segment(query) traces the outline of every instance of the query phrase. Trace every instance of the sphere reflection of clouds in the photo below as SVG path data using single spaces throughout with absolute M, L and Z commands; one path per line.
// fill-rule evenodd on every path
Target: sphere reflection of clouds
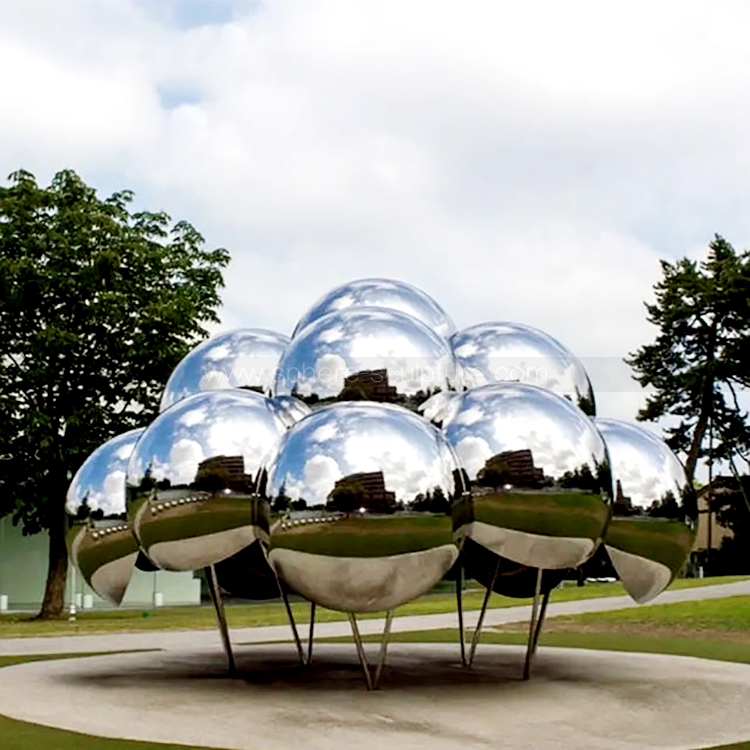
M 696 531 L 697 509 L 695 494 L 682 466 L 665 442 L 641 427 L 616 420 L 597 418 L 594 422 L 606 442 L 616 485 L 614 515 L 604 540 L 606 549 L 619 576 L 629 594 L 638 602 L 648 602 L 664 590 L 683 567 L 693 546 Z
M 358 400 L 388 402 L 415 408 L 432 395 L 452 388 L 455 380 L 455 370 L 453 356 L 447 341 L 414 318 L 403 313 L 375 308 L 353 308 L 324 316 L 309 325 L 293 339 L 280 361 L 275 394 L 296 396 L 313 406 L 341 400 Z
M 234 388 L 252 388 L 270 395 L 279 359 L 289 342 L 289 338 L 278 333 L 263 329 L 239 329 L 219 334 L 197 346 L 178 364 L 168 380 L 161 402 L 160 411 L 164 410 L 186 397 L 201 392 Z
M 125 480 L 126 469 L 136 443 L 145 430 L 141 428 L 127 432 L 109 440 L 93 452 L 83 463 L 72 480 L 66 496 L 66 512 L 75 517 L 84 506 L 91 512 L 98 511 L 101 517 L 124 517 L 126 511 Z
M 228 390 L 202 393 L 187 397 L 160 414 L 141 437 L 128 466 L 128 511 L 135 535 L 149 559 L 159 567 L 171 570 L 189 570 L 213 565 L 236 554 L 258 540 L 268 540 L 268 505 L 255 494 L 258 469 L 264 456 L 275 446 L 287 426 L 269 398 L 253 391 Z
M 382 472 L 386 489 L 395 493 L 397 502 L 408 504 L 418 495 L 439 488 L 449 497 L 455 489 L 453 472 L 458 468 L 452 453 L 437 430 L 421 418 L 401 408 L 386 404 L 343 403 L 323 408 L 301 421 L 284 436 L 268 464 L 268 491 L 270 500 L 282 494 L 296 500 L 303 499 L 310 505 L 324 504 L 338 480 L 345 476 L 360 473 Z
M 353 281 L 332 290 L 314 304 L 312 308 L 300 319 L 293 334 L 294 338 L 307 326 L 327 314 L 357 307 L 373 307 L 389 309 L 409 314 L 443 337 L 450 337 L 456 329 L 452 321 L 441 307 L 434 300 L 419 289 L 400 281 L 373 278 Z M 334 341 L 340 332 L 333 330 L 324 335 Z
M 497 382 L 517 381 L 541 387 L 567 397 L 592 417 L 595 413 L 594 394 L 587 374 L 582 364 L 570 351 L 548 334 L 526 325 L 508 322 L 486 322 L 460 331 L 450 338 L 462 386 L 470 389 Z
M 275 445 L 286 426 L 266 396 L 251 391 L 229 390 L 196 394 L 184 399 L 163 413 L 149 426 L 130 462 L 128 473 L 128 485 L 136 488 L 147 473 L 158 481 L 168 480 L 171 484 L 188 484 L 194 479 L 201 462 L 213 456 L 242 456 L 246 474 L 256 474 L 263 456 Z
M 459 535 L 468 541 L 463 551 L 470 569 L 475 563 L 471 555 L 478 555 L 486 566 L 487 552 L 493 553 L 498 566 L 505 560 L 532 568 L 561 569 L 578 566 L 591 556 L 599 545 L 611 513 L 612 483 L 605 444 L 589 418 L 566 398 L 536 386 L 506 383 L 479 387 L 456 396 L 442 428 L 458 456 L 471 486 L 471 502 L 455 509 L 454 514 Z
M 65 540 L 72 560 L 86 581 L 98 595 L 116 605 L 120 604 L 131 577 L 138 553 L 138 545 L 129 522 L 126 518 L 126 469 L 137 442 L 145 430 L 135 429 L 111 439 L 94 451 L 83 463 L 71 482 L 66 499 L 66 511 L 73 517 Z

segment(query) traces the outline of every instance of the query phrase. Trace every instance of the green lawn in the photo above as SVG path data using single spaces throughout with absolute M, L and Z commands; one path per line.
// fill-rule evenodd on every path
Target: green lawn
M 128 609 L 79 612 L 75 621 L 35 621 L 28 615 L 0 615 L 0 637 L 14 637 L 72 635 L 106 632 L 133 632 L 137 631 L 207 629 L 215 627 L 215 616 L 211 606 L 164 608 L 147 611 Z M 252 604 L 232 604 L 227 607 L 227 616 L 230 627 L 235 628 L 285 624 L 287 620 L 283 604 L 278 601 Z M 625 595 L 624 589 L 619 583 L 590 583 L 583 587 L 569 584 L 552 591 L 551 602 Z M 395 615 L 402 616 L 455 612 L 455 595 L 449 591 L 425 595 L 399 608 Z M 745 576 L 699 579 L 679 579 L 673 583 L 672 588 L 685 588 L 746 580 Z M 464 592 L 464 607 L 468 610 L 480 608 L 484 595 L 484 589 L 472 588 Z M 526 604 L 528 600 L 505 597 L 493 593 L 489 606 L 495 608 Z M 296 622 L 303 624 L 309 621 L 309 603 L 297 601 L 292 606 Z M 318 608 L 315 619 L 320 622 L 346 620 L 346 614 Z M 381 617 L 381 613 L 369 613 L 361 616 L 365 618 Z
M 331 555 L 346 557 L 375 557 L 409 553 L 432 549 L 453 543 L 452 523 L 450 516 L 425 514 L 411 516 L 343 517 L 332 523 L 295 526 L 282 531 L 277 528 L 274 533 L 272 547 L 290 549 L 314 554 Z

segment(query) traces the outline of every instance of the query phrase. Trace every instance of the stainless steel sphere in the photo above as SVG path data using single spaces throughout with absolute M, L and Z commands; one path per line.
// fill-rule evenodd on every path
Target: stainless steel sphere
M 424 419 L 402 408 L 386 404 L 344 403 L 321 408 L 289 430 L 268 462 L 266 494 L 273 510 L 284 514 L 272 529 L 269 559 L 282 580 L 304 597 L 327 608 L 352 612 L 389 610 L 422 594 L 443 577 L 456 561 L 459 552 L 453 541 L 450 507 L 462 483 L 456 458 L 444 436 Z
M 219 334 L 197 346 L 182 359 L 169 378 L 161 400 L 160 411 L 165 410 L 185 397 L 202 392 L 238 388 L 252 389 L 270 395 L 272 390 L 278 361 L 289 342 L 289 337 L 266 329 L 239 329 Z
M 401 281 L 377 278 L 370 278 L 350 282 L 336 288 L 317 301 L 309 311 L 300 319 L 293 333 L 294 338 L 307 326 L 327 314 L 353 308 L 372 307 L 388 309 L 406 313 L 416 318 L 439 335 L 448 338 L 456 331 L 454 323 L 440 306 L 430 297 L 418 288 Z
M 275 396 L 295 396 L 313 407 L 341 401 L 374 401 L 396 404 L 414 410 L 433 395 L 453 387 L 455 380 L 454 360 L 448 342 L 416 319 L 403 313 L 375 308 L 353 308 L 325 316 L 310 324 L 294 338 L 280 360 L 275 390 Z
M 595 403 L 593 389 L 583 365 L 569 350 L 548 334 L 529 326 L 510 322 L 486 322 L 460 331 L 450 338 L 462 386 L 467 390 L 489 384 L 500 382 L 516 381 L 541 387 L 566 397 L 590 416 L 595 416 Z
M 143 550 L 154 564 L 168 570 L 190 570 L 208 566 L 230 557 L 257 540 L 268 541 L 269 520 L 267 503 L 255 493 L 257 473 L 263 457 L 276 445 L 286 428 L 267 397 L 251 391 L 228 390 L 203 393 L 188 397 L 161 414 L 145 431 L 131 458 L 127 469 L 128 511 L 134 531 Z
M 607 446 L 615 482 L 614 516 L 605 535 L 605 547 L 622 582 L 631 597 L 640 603 L 649 601 L 662 592 L 682 569 L 693 546 L 696 531 L 697 507 L 695 492 L 680 462 L 665 442 L 641 427 L 613 419 L 598 418 L 594 421 Z
M 492 553 L 498 576 L 494 588 L 503 593 L 503 576 L 523 572 L 521 567 L 561 570 L 578 566 L 592 555 L 600 543 L 611 514 L 612 480 L 606 449 L 603 440 L 590 420 L 575 406 L 563 397 L 534 386 L 510 383 L 484 386 L 461 394 L 443 426 L 445 434 L 458 455 L 471 488 L 471 496 L 453 506 L 454 528 L 463 542 L 464 558 L 471 573 L 475 556 L 486 567 L 486 552 Z
M 91 588 L 100 596 L 117 605 L 122 601 L 138 556 L 139 548 L 126 514 L 126 469 L 135 444 L 145 430 L 135 429 L 109 440 L 92 453 L 79 468 L 67 492 L 65 508 L 70 517 L 70 528 L 66 540 L 71 558 Z

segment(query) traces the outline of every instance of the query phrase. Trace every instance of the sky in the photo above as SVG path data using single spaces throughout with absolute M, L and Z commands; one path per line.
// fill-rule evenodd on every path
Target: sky
M 137 191 L 136 205 L 192 222 L 212 247 L 224 246 L 232 253 L 223 297 L 222 328 L 263 325 L 289 335 L 296 322 L 325 291 L 352 278 L 383 275 L 413 283 L 438 300 L 460 328 L 491 320 L 522 321 L 552 334 L 591 366 L 600 415 L 632 419 L 643 398 L 619 359 L 653 337 L 643 306 L 660 274 L 659 260 L 701 255 L 716 232 L 741 249 L 750 245 L 750 175 L 749 6 L 746 2 L 628 1 L 483 2 L 318 0 L 23 0 L 0 1 L 0 178 L 23 167 L 45 184 L 58 169 L 72 168 L 104 195 L 125 187 Z

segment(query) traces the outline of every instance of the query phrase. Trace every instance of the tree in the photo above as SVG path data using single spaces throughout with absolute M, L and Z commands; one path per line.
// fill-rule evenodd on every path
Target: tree
M 737 253 L 727 241 L 717 235 L 710 244 L 707 260 L 699 264 L 686 258 L 673 262 L 662 262 L 663 277 L 655 286 L 656 304 L 647 304 L 648 320 L 659 329 L 655 341 L 640 348 L 627 361 L 637 373 L 636 379 L 641 385 L 654 389 L 637 419 L 652 421 L 668 415 L 680 420 L 676 426 L 667 429 L 668 442 L 673 449 L 686 455 L 685 469 L 692 482 L 698 460 L 705 454 L 704 444 L 710 423 L 720 443 L 711 455 L 719 459 L 745 453 L 750 441 L 747 416 L 738 403 L 738 390 L 750 386 L 750 256 L 748 252 Z
M 0 457 L 0 515 L 10 514 L 27 535 L 48 529 L 50 538 L 49 571 L 40 618 L 62 615 L 67 564 L 64 497 L 73 474 L 84 460 L 102 442 L 133 427 L 147 425 L 156 414 L 161 391 L 175 364 L 207 333 L 203 325 L 217 320 L 218 290 L 223 286 L 222 271 L 229 259 L 225 249 L 205 250 L 203 237 L 187 222 L 172 223 L 167 213 L 128 212 L 134 194 L 122 190 L 103 200 L 72 171 L 60 171 L 46 188 L 38 186 L 33 174 L 20 170 L 10 176 L 11 185 L 0 190 Z

